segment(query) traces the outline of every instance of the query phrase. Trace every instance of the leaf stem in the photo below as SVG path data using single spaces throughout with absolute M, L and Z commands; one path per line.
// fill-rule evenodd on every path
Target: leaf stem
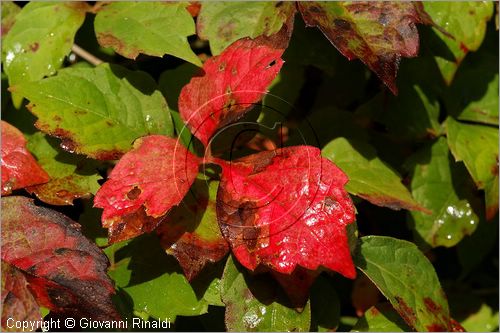
M 91 64 L 95 66 L 96 66 L 103 63 L 103 61 L 90 53 L 82 48 L 76 44 L 73 44 L 72 48 L 71 50 L 77 55 Z

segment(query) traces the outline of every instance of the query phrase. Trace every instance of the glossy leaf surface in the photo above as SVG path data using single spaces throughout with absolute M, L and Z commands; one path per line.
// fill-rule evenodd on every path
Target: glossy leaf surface
M 25 6 L 16 17 L 15 21 L 8 33 L 2 41 L 2 58 L 3 68 L 9 79 L 9 85 L 15 85 L 26 82 L 37 81 L 46 76 L 54 75 L 62 65 L 65 56 L 70 52 L 76 32 L 83 22 L 88 8 L 86 3 L 80 2 L 31 2 Z M 17 108 L 21 106 L 22 94 L 14 92 L 13 97 L 14 104 Z M 4 7 L 2 2 L 2 13 Z
M 109 229 L 110 242 L 115 242 L 131 238 L 153 230 L 160 223 L 160 218 L 164 215 L 174 206 L 179 204 L 189 189 L 195 178 L 198 171 L 198 158 L 190 153 L 176 139 L 158 135 L 154 135 L 138 139 L 134 144 L 134 149 L 122 157 L 96 195 L 94 202 L 95 207 L 103 208 L 102 221 L 104 227 Z
M 26 140 L 20 131 L 3 120 L 1 123 L 1 140 L 2 144 L 1 151 L 1 155 L 2 191 L 2 195 L 8 195 L 14 190 L 24 188 L 29 186 L 49 182 L 49 175 L 44 171 L 26 148 Z
M 308 146 L 297 146 L 258 153 L 224 165 L 218 196 L 217 214 L 223 235 L 231 245 L 234 254 L 240 263 L 250 270 L 254 270 L 261 264 L 279 273 L 290 274 L 298 266 L 315 271 L 321 266 L 340 273 L 349 278 L 354 278 L 356 274 L 352 262 L 347 241 L 346 226 L 354 221 L 354 207 L 344 187 L 348 180 L 343 172 L 331 162 L 321 157 L 319 149 Z

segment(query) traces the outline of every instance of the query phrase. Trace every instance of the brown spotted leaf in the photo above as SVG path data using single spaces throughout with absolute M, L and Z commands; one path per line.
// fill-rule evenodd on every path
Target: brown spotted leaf
M 23 273 L 14 267 L 3 261 L 1 263 L 2 274 L 1 305 L 2 312 L 1 323 L 2 331 L 17 331 L 16 327 L 12 327 L 12 320 L 19 321 L 34 321 L 41 320 L 41 316 L 39 306 L 28 288 L 28 283 Z M 10 317 L 11 319 L 8 323 L 7 321 Z
M 422 10 L 422 5 L 409 2 L 315 2 L 303 1 L 298 3 L 306 25 L 318 27 L 337 49 L 350 60 L 359 59 L 369 67 L 395 95 L 397 90 L 395 80 L 401 57 L 415 57 L 419 49 L 419 38 L 416 23 L 432 24 L 432 22 L 428 15 Z
M 36 161 L 26 148 L 26 141 L 22 133 L 16 128 L 4 121 L 1 121 L 1 141 L 2 145 L 1 150 L 1 155 L 2 191 L 2 195 L 8 195 L 14 190 L 24 188 L 28 186 L 45 183 L 49 181 L 49 177 L 45 171 L 38 165 Z
M 321 157 L 319 148 L 307 146 L 297 146 L 258 153 L 237 161 L 224 165 L 217 200 L 217 216 L 224 236 L 228 240 L 237 259 L 248 269 L 253 270 L 262 265 L 280 273 L 290 274 L 298 267 L 315 270 L 321 266 L 353 279 L 356 275 L 349 249 L 346 226 L 354 222 L 355 216 L 354 206 L 344 187 L 347 182 L 345 174 L 331 162 Z
M 191 190 L 183 201 L 179 206 L 174 208 L 157 230 L 160 237 L 161 243 L 168 253 L 175 256 L 182 268 L 187 279 L 192 280 L 209 263 L 213 263 L 222 259 L 229 252 L 229 247 L 226 241 L 221 235 L 217 221 L 215 205 L 216 194 L 219 182 L 211 182 L 208 184 L 203 180 L 197 180 L 193 185 Z
M 172 207 L 179 204 L 188 191 L 196 176 L 198 169 L 198 158 L 191 153 L 175 139 L 159 135 L 153 135 L 140 138 L 134 142 L 134 149 L 122 157 L 96 195 L 94 201 L 94 206 L 104 209 L 102 216 L 102 223 L 104 227 L 109 229 L 109 239 L 111 243 L 135 237 L 143 233 L 153 231 L 159 223 L 161 217 L 167 213 Z
M 267 89 L 278 73 L 283 63 L 281 57 L 287 45 L 289 36 L 285 26 L 279 33 L 270 37 L 261 37 L 253 40 L 248 38 L 238 40 L 225 49 L 220 55 L 208 59 L 203 66 L 204 75 L 192 78 L 190 82 L 182 89 L 179 99 L 179 110 L 182 118 L 193 135 L 201 140 L 203 144 L 207 145 L 213 135 L 218 129 L 239 119 L 266 93 Z
M 24 273 L 30 290 L 39 305 L 47 308 L 56 313 L 60 313 L 73 317 L 81 317 L 92 318 L 96 320 L 110 320 L 119 318 L 111 300 L 114 289 L 106 273 L 108 266 L 108 259 L 97 246 L 84 237 L 81 233 L 79 224 L 59 213 L 49 209 L 36 206 L 31 199 L 17 196 L 3 198 L 1 202 L 2 210 L 2 232 L 1 259 L 12 266 Z

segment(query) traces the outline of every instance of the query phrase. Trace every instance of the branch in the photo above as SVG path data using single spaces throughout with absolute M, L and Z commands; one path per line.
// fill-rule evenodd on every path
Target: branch
M 95 66 L 99 65 L 99 64 L 103 63 L 103 61 L 90 53 L 79 46 L 75 44 L 74 43 L 71 50 L 77 55 L 91 64 Z

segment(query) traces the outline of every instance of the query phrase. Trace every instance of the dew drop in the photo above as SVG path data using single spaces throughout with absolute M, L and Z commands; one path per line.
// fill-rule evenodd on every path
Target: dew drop
M 445 237 L 449 240 L 451 240 L 452 236 L 453 235 L 449 234 Z

